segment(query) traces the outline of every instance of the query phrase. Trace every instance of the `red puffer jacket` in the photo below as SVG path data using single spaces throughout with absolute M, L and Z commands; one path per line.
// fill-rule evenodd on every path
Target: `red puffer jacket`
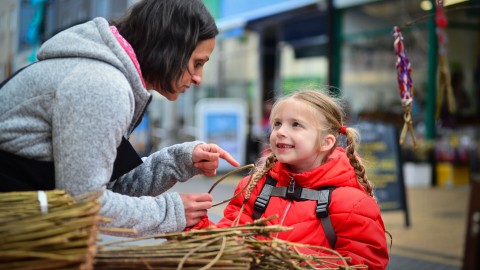
M 277 186 L 289 186 L 291 175 L 295 180 L 297 186 L 317 190 L 323 187 L 332 186 L 338 187 L 332 192 L 329 210 L 330 217 L 337 237 L 337 241 L 334 249 L 343 256 L 352 258 L 351 264 L 366 264 L 371 270 L 385 270 L 389 259 L 384 225 L 379 208 L 374 199 L 366 194 L 362 186 L 357 182 L 355 173 L 346 156 L 344 149 L 338 147 L 323 165 L 311 171 L 297 174 L 291 173 L 285 165 L 278 162 L 268 173 L 278 181 Z M 315 215 L 316 201 L 293 201 L 278 197 L 271 197 L 267 207 L 262 217 L 269 217 L 277 214 L 279 218 L 269 221 L 269 225 L 275 225 L 279 224 L 294 228 L 288 231 L 279 233 L 274 236 L 287 241 L 327 247 L 331 248 L 324 232 L 320 221 Z M 224 216 L 215 227 L 229 227 L 238 215 L 244 199 L 244 193 L 229 202 L 224 211 Z M 241 215 L 239 224 L 244 224 L 253 221 L 253 205 L 264 184 L 266 176 L 257 183 Z M 195 230 L 213 225 L 213 224 L 206 218 L 195 226 Z M 249 177 L 245 177 L 236 188 L 235 195 L 247 184 Z M 307 253 L 319 253 L 315 250 L 301 250 Z

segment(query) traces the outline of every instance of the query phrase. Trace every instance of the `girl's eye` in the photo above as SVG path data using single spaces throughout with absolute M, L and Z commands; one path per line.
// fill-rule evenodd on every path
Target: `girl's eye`
M 301 127 L 301 124 L 299 122 L 295 122 L 291 125 L 294 127 Z
M 277 127 L 281 126 L 281 123 L 277 121 L 278 122 L 274 122 L 273 124 L 273 127 Z

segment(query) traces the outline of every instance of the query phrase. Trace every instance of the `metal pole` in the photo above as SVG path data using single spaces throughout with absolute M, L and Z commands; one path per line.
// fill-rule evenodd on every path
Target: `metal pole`
M 341 58 L 342 54 L 341 52 L 342 40 L 341 41 L 342 33 L 342 10 L 336 10 L 332 0 L 328 0 L 328 19 L 329 27 L 328 25 L 329 47 L 329 53 L 328 57 L 329 65 L 328 75 L 329 81 L 329 85 L 335 87 L 337 92 L 335 94 L 339 95 L 341 90 L 341 74 L 342 62 Z
M 435 1 L 431 0 L 432 5 L 432 9 L 430 11 L 431 16 L 429 18 L 427 23 L 428 39 L 429 48 L 428 49 L 427 91 L 427 95 L 426 104 L 425 114 L 426 136 L 427 140 L 434 140 L 436 135 L 435 132 L 435 116 L 436 100 L 437 78 L 438 52 L 438 42 L 436 32 L 435 16 L 436 8 Z

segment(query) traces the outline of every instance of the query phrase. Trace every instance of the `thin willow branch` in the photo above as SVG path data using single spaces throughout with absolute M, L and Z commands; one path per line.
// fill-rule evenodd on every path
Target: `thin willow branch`
M 243 170 L 246 169 L 254 168 L 255 167 L 254 164 L 248 164 L 250 165 L 246 165 L 233 170 L 226 174 L 215 182 L 209 190 L 208 193 L 210 194 L 216 185 L 218 185 L 218 184 L 229 176 L 233 174 Z M 234 196 L 228 199 L 218 203 L 212 205 L 212 207 L 213 207 L 226 203 L 240 195 L 240 194 L 244 192 L 244 191 L 248 186 L 252 179 L 253 174 L 251 174 L 248 182 L 246 186 L 241 189 L 237 194 L 234 194 Z

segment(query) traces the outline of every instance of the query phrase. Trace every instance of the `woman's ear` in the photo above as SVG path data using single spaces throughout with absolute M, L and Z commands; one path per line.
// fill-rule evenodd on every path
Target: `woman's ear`
M 330 151 L 336 142 L 336 140 L 335 136 L 331 134 L 327 134 L 323 139 L 323 141 L 320 148 L 322 152 L 326 151 Z

